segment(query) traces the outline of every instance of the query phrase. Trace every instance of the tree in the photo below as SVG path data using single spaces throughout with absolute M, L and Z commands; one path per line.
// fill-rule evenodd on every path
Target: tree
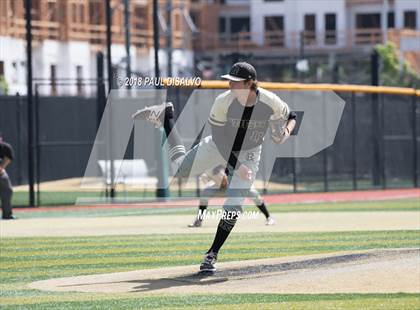
M 381 59 L 381 66 L 380 79 L 381 85 L 388 86 L 393 86 L 412 87 L 420 82 L 420 76 L 415 72 L 407 61 L 403 60 L 401 64 L 397 49 L 393 42 L 388 42 L 384 44 L 380 44 L 376 45 L 375 49 L 378 53 Z
M 8 93 L 8 85 L 3 75 L 0 75 L 0 95 L 4 95 Z

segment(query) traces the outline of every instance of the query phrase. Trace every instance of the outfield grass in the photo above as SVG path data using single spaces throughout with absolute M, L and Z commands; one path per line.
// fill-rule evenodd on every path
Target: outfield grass
M 323 203 L 305 204 L 269 204 L 268 208 L 270 212 L 316 212 L 367 211 L 420 211 L 420 204 L 418 200 L 412 199 L 406 199 L 402 200 L 378 201 L 352 202 Z M 23 212 L 19 212 L 18 217 L 21 218 L 54 217 L 92 217 L 123 216 L 146 215 L 154 215 L 158 214 L 167 215 L 179 214 L 177 215 L 187 214 L 191 215 L 196 214 L 197 208 L 185 207 L 175 208 L 171 207 L 165 208 L 151 208 L 147 209 L 143 208 L 87 208 L 83 209 L 83 207 L 77 210 L 71 209 L 66 211 L 66 206 L 58 210 L 54 209 L 41 212 L 31 212 L 30 208 Z M 254 206 L 245 206 L 244 211 L 254 211 L 258 209 Z M 211 208 L 220 208 L 220 206 L 211 206 Z
M 282 307 L 293 309 L 313 309 L 317 308 L 352 309 L 368 308 L 375 309 L 415 309 L 419 304 L 419 296 L 415 294 L 367 294 L 295 295 L 267 294 L 201 295 L 142 297 L 137 294 L 105 294 L 46 292 L 25 288 L 27 284 L 33 281 L 58 277 L 103 273 L 196 264 L 200 262 L 202 253 L 206 250 L 213 235 L 183 234 L 181 235 L 140 235 L 120 236 L 44 238 L 2 238 L 0 248 L 0 284 L 2 309 L 15 308 L 47 309 L 51 308 L 60 309 L 109 309 L 164 308 L 188 306 L 192 309 L 198 307 L 222 309 L 264 308 L 275 309 Z M 346 250 L 362 250 L 380 248 L 420 248 L 420 238 L 419 231 L 383 231 L 367 232 L 356 232 L 306 233 L 259 233 L 233 234 L 224 247 L 220 257 L 220 262 L 230 261 L 298 255 L 324 253 Z
M 320 203 L 304 204 L 279 204 L 269 205 L 270 211 L 277 212 L 316 212 L 331 211 L 335 212 L 344 211 L 368 211 L 366 212 L 375 211 L 420 211 L 420 204 L 419 200 L 413 199 L 402 199 L 398 200 L 376 201 L 347 202 Z
M 109 296 L 109 294 L 89 294 L 77 295 L 69 293 L 64 298 L 59 295 L 52 295 L 45 298 L 32 297 L 27 299 L 19 306 L 11 304 L 4 304 L 1 309 L 14 309 L 18 308 L 33 309 L 146 309 L 219 309 L 227 310 L 258 309 L 289 309 L 293 310 L 334 309 L 375 309 L 379 310 L 390 309 L 400 310 L 409 309 L 418 309 L 420 298 L 417 294 L 325 294 L 312 295 L 292 294 L 237 294 L 215 295 L 211 294 L 203 295 L 153 296 L 140 298 L 131 294 L 119 294 L 119 296 Z M 96 299 L 94 303 L 92 297 Z
M 105 196 L 104 191 L 48 191 L 41 191 L 39 199 L 40 206 L 71 205 L 75 204 L 77 199 L 90 198 L 99 200 Z M 337 179 L 329 178 L 328 190 L 332 192 L 337 191 L 349 191 L 353 190 L 353 183 L 350 176 Z M 144 198 L 148 198 L 152 199 L 156 198 L 156 194 L 155 190 L 146 189 L 145 191 L 118 191 L 115 196 L 124 200 L 126 198 L 135 198 L 141 202 Z M 316 192 L 325 192 L 324 182 L 315 181 L 304 181 L 300 180 L 297 185 L 297 189 L 299 193 Z M 27 191 L 16 191 L 13 196 L 13 205 L 21 206 L 25 206 L 29 205 L 29 195 Z M 413 183 L 411 179 L 399 179 L 387 182 L 387 189 L 400 188 L 413 188 Z M 357 185 L 359 190 L 380 190 L 384 188 L 381 186 L 377 186 L 372 185 L 372 180 L 368 179 L 359 179 Z M 182 197 L 196 197 L 196 189 L 184 189 L 181 194 Z M 281 190 L 268 188 L 268 194 L 288 194 L 292 193 L 290 189 Z M 179 190 L 170 190 L 170 197 L 179 197 Z M 278 183 L 285 184 L 292 184 L 292 179 L 281 179 Z

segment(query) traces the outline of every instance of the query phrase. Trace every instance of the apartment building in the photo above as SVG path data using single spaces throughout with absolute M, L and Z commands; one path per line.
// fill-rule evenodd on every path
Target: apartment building
M 400 48 L 402 57 L 407 56 L 415 63 L 420 57 L 420 1 L 414 0 L 216 0 L 212 1 L 198 1 L 190 8 L 198 15 L 202 12 L 207 12 L 205 17 L 197 18 L 198 24 L 201 30 L 200 40 L 194 44 L 196 48 L 204 58 L 211 58 L 211 54 L 215 52 L 220 55 L 234 53 L 251 53 L 255 58 L 274 57 L 296 57 L 303 52 L 307 55 L 345 55 L 359 53 L 369 53 L 375 44 L 391 40 Z M 208 27 L 208 20 L 210 16 L 214 19 L 218 18 L 218 22 Z
M 320 0 L 316 1 L 306 0 L 290 1 L 286 0 L 282 1 L 273 1 L 258 0 L 254 1 L 250 1 L 251 11 L 251 29 L 253 36 L 253 41 L 260 45 L 268 46 L 273 45 L 293 49 L 299 48 L 301 41 L 301 35 L 304 31 L 304 45 L 321 47 L 326 46 L 341 46 L 345 45 L 345 40 L 340 34 L 345 32 L 346 28 L 345 19 L 345 0 Z
M 410 61 L 416 69 L 420 71 L 420 1 L 414 0 L 172 0 L 173 75 L 187 76 L 193 74 L 196 66 L 204 78 L 215 78 L 215 72 L 206 75 L 206 67 L 202 66 L 203 60 L 213 69 L 221 62 L 219 57 L 240 53 L 253 55 L 255 59 L 278 62 L 295 59 L 303 54 L 308 56 L 346 57 L 370 52 L 374 44 L 390 40 L 396 44 L 400 51 L 400 56 Z M 96 55 L 98 51 L 106 52 L 106 33 L 104 0 L 32 0 L 33 38 L 33 62 L 34 78 L 42 79 L 51 84 L 40 87 L 41 92 L 47 94 L 88 94 L 95 91 L 94 87 L 83 85 L 83 81 L 96 77 Z M 10 94 L 26 92 L 26 58 L 25 25 L 23 0 L 0 0 L 0 75 L 5 77 Z M 131 43 L 131 68 L 137 75 L 154 76 L 154 66 L 152 0 L 129 0 Z M 112 64 L 123 76 L 126 63 L 124 13 L 124 0 L 111 0 L 112 16 Z M 159 55 L 161 74 L 166 76 L 167 70 L 166 32 L 167 10 L 167 0 L 159 0 L 160 43 L 161 49 Z M 64 78 L 72 79 L 76 83 L 64 86 L 54 82 Z M 221 61 L 228 66 L 228 61 Z
M 88 85 L 82 82 L 96 77 L 96 56 L 99 51 L 106 52 L 105 0 L 32 0 L 33 50 L 33 75 L 35 79 L 44 80 L 44 85 L 39 87 L 40 93 L 72 95 L 77 94 L 89 94 L 96 90 Z M 25 25 L 23 0 L 0 0 L 0 76 L 4 76 L 9 90 L 9 94 L 26 94 L 26 56 Z M 149 0 L 129 0 L 131 43 L 130 51 L 132 71 L 139 75 L 154 76 L 153 21 L 153 3 Z M 193 71 L 192 33 L 188 23 L 189 0 L 172 0 L 172 64 L 173 75 L 188 75 Z M 124 0 L 111 0 L 112 18 L 112 65 L 123 75 L 126 62 L 124 15 Z M 159 0 L 160 42 L 161 49 L 159 55 L 161 74 L 166 76 L 167 64 L 166 40 L 167 18 L 166 1 Z M 65 78 L 76 82 L 61 86 L 60 80 Z

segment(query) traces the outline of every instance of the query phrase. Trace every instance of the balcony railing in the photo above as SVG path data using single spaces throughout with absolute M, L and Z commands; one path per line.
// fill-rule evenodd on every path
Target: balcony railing
M 64 4 L 67 11 L 59 15 L 60 21 L 51 21 L 52 16 L 47 16 L 47 11 L 44 5 L 39 6 L 44 10 L 38 9 L 34 11 L 32 22 L 33 30 L 32 29 L 33 38 L 35 42 L 49 39 L 54 40 L 66 41 L 71 40 L 88 42 L 94 45 L 105 45 L 106 41 L 106 27 L 104 19 L 104 4 L 103 0 L 73 0 L 57 1 L 41 0 L 41 4 L 51 3 L 55 5 Z M 153 47 L 153 38 L 152 25 L 148 20 L 151 9 L 151 3 L 149 0 L 132 1 L 132 14 L 131 39 L 132 44 L 138 47 L 145 47 L 149 48 Z M 0 35 L 24 39 L 26 34 L 23 1 L 18 1 L 12 2 L 0 0 Z M 115 8 L 113 11 L 113 24 L 111 28 L 113 43 L 123 44 L 125 39 L 125 32 L 123 20 L 123 8 L 120 0 L 112 0 L 110 4 L 115 4 Z M 191 31 L 183 31 L 174 27 L 172 40 L 174 48 L 191 48 L 192 44 Z M 173 0 L 173 6 L 178 7 L 182 5 L 187 8 L 183 0 Z M 162 47 L 166 46 L 166 38 L 163 32 L 161 34 L 160 43 Z M 88 14 L 91 12 L 101 11 L 103 13 L 93 18 Z M 166 8 L 166 0 L 159 0 L 162 10 Z M 137 8 L 143 14 L 134 16 Z M 16 4 L 13 10 L 11 4 Z M 176 17 L 173 22 L 176 24 Z
M 265 46 L 274 47 L 284 47 L 285 45 L 285 33 L 282 31 L 266 31 L 264 35 L 264 44 Z
M 382 43 L 383 37 L 382 30 L 377 28 L 368 28 L 364 29 L 356 29 L 354 32 L 355 37 L 353 38 L 355 39 L 354 43 L 358 45 L 372 45 L 380 43 Z
M 373 28 L 369 29 L 360 29 L 345 31 L 333 31 L 315 32 L 309 31 L 297 32 L 269 31 L 262 33 L 243 32 L 232 34 L 223 34 L 202 32 L 196 39 L 194 43 L 194 47 L 199 50 L 250 49 L 278 48 L 287 49 L 299 49 L 301 44 L 301 38 L 302 34 L 305 47 L 310 49 L 331 48 L 346 48 L 348 49 L 374 45 L 383 42 L 384 37 L 381 29 Z
M 33 20 L 32 23 L 32 32 L 34 41 L 51 40 L 58 40 L 65 41 L 69 40 L 80 41 L 85 41 L 95 45 L 106 45 L 106 26 L 93 24 L 69 22 L 68 27 L 64 27 L 58 22 Z M 24 19 L 13 18 L 7 21 L 0 20 L 0 35 L 16 37 L 24 39 L 26 32 Z M 153 47 L 153 31 L 146 29 L 139 29 L 131 28 L 131 43 L 137 47 L 141 47 L 149 48 Z M 173 31 L 172 43 L 174 48 L 178 48 L 191 49 L 192 45 L 191 38 L 191 34 L 179 31 Z M 113 43 L 123 44 L 125 39 L 124 27 L 117 25 L 111 27 Z M 166 46 L 166 37 L 162 34 L 159 41 L 162 48 Z M 244 37 L 240 40 L 245 43 L 250 42 L 249 38 Z
M 200 51 L 227 50 L 239 51 L 244 50 L 254 51 L 260 49 L 274 48 L 286 50 L 299 50 L 301 43 L 301 38 L 303 34 L 305 49 L 352 49 L 367 46 L 371 46 L 383 42 L 385 37 L 381 29 L 374 28 L 343 31 L 300 32 L 268 31 L 264 33 L 242 32 L 230 34 L 224 34 L 205 32 L 201 32 L 193 39 L 190 32 L 174 31 L 172 40 L 174 48 L 189 49 L 193 48 Z M 70 21 L 66 26 L 58 22 L 33 20 L 33 36 L 35 41 L 40 41 L 48 39 L 65 41 L 72 40 L 89 42 L 94 45 L 106 45 L 106 26 L 87 23 L 79 23 Z M 0 35 L 16 37 L 24 39 L 26 31 L 24 18 L 0 18 Z M 140 48 L 153 48 L 153 34 L 152 29 L 139 29 L 132 26 L 131 33 L 131 43 Z M 390 30 L 387 38 L 399 45 L 399 34 L 408 32 L 415 39 L 419 38 L 420 31 L 410 30 Z M 112 43 L 124 44 L 124 25 L 112 25 Z M 160 43 L 161 47 L 166 47 L 166 36 L 161 32 Z

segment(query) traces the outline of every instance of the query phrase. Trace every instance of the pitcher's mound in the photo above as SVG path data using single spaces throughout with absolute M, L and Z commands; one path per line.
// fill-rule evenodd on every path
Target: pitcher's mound
M 197 274 L 198 265 L 144 270 L 106 274 L 81 276 L 55 279 L 34 282 L 29 285 L 30 288 L 51 291 L 65 291 L 119 293 L 124 292 L 157 293 L 296 293 L 394 293 L 399 292 L 420 293 L 420 249 L 388 249 L 313 255 L 254 260 L 222 263 L 218 263 L 218 271 L 212 275 Z

